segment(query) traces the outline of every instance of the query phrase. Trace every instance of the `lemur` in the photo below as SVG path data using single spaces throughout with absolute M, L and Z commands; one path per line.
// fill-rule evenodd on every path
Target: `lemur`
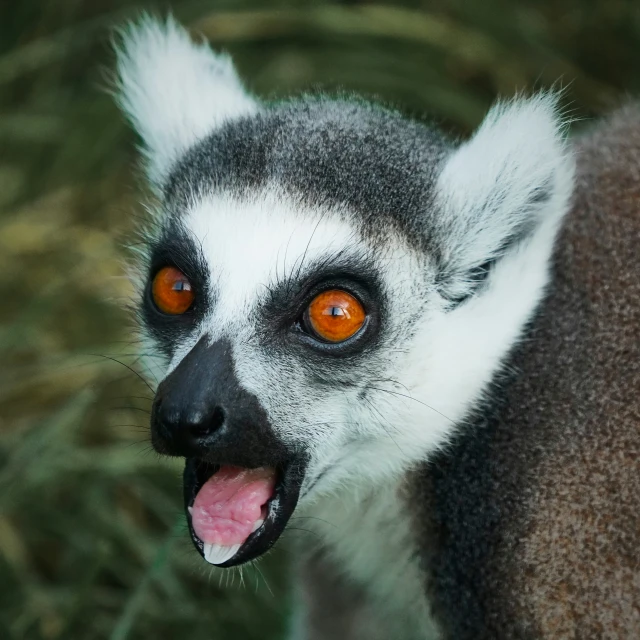
M 427 125 L 358 98 L 306 96 L 269 104 L 246 91 L 229 58 L 194 40 L 175 21 L 146 18 L 124 29 L 117 48 L 117 100 L 142 139 L 146 173 L 155 195 L 153 216 L 137 271 L 138 313 L 146 349 L 164 358 L 151 415 L 151 440 L 158 453 L 183 457 L 185 512 L 194 546 L 207 562 L 227 569 L 258 559 L 276 543 L 294 517 L 317 535 L 295 550 L 298 610 L 292 622 L 292 639 L 389 639 L 640 638 L 640 110 L 630 106 L 579 139 L 569 141 L 556 97 L 550 92 L 498 102 L 468 141 L 453 141 Z

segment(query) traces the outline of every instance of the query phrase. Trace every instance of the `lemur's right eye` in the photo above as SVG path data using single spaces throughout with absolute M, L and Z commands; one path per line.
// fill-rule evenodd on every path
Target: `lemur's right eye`
M 195 295 L 190 282 L 186 276 L 177 268 L 170 266 L 166 266 L 158 271 L 153 280 L 151 289 L 153 300 L 158 309 L 162 312 L 169 315 L 179 315 L 184 313 L 190 308 L 193 303 Z

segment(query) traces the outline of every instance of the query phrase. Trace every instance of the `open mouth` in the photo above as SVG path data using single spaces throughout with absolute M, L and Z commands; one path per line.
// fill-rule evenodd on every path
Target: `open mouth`
M 223 567 L 236 566 L 258 557 L 271 548 L 281 535 L 296 506 L 304 474 L 304 466 L 301 462 L 293 461 L 278 467 L 262 467 L 251 469 L 228 465 L 215 465 L 196 458 L 187 458 L 184 474 L 184 495 L 187 520 L 192 540 L 199 552 L 209 563 Z

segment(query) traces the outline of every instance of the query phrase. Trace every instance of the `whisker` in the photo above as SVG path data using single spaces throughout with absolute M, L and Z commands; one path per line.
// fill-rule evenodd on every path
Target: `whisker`
M 322 540 L 322 536 L 317 532 L 308 529 L 297 527 L 293 527 L 289 526 L 286 528 L 286 532 L 302 532 L 307 533 L 312 535 L 316 538 Z
M 418 403 L 433 411 L 439 415 L 443 417 L 453 424 L 455 424 L 455 421 L 433 407 L 409 395 L 385 389 L 370 386 L 367 388 L 404 398 L 409 399 Z
M 296 273 L 295 279 L 298 281 L 309 249 L 314 236 L 320 224 L 324 218 L 327 212 L 323 212 L 323 213 L 318 220 L 306 245 L 305 250 L 302 255 L 299 266 Z M 295 262 L 294 267 L 295 269 Z
M 155 394 L 155 390 L 151 386 L 144 378 L 142 375 L 130 366 L 113 357 L 107 355 L 101 354 L 95 354 L 87 354 L 96 357 L 101 357 L 121 365 L 127 369 L 141 380 L 148 388 L 151 392 Z
M 124 410 L 129 410 L 142 412 L 148 415 L 152 415 L 150 411 L 142 408 L 130 406 L 119 406 L 115 407 L 111 407 L 109 410 L 113 411 Z
M 257 563 L 253 565 L 262 578 L 264 582 L 272 597 L 274 597 L 274 594 L 269 584 L 264 575 L 260 569 Z
M 381 378 L 377 379 L 373 379 L 368 382 L 387 382 L 403 387 L 408 394 L 410 392 L 409 391 L 408 387 L 399 381 L 395 379 L 391 378 Z
M 337 529 L 338 528 L 336 524 L 328 521 L 322 518 L 311 516 L 293 516 L 295 517 L 291 517 L 291 521 L 295 520 L 304 519 L 311 519 L 316 520 L 333 527 Z
M 380 418 L 377 422 L 383 429 L 394 443 L 400 452 L 404 455 L 406 454 L 395 439 L 387 429 L 384 423 L 385 419 L 383 415 L 380 411 L 371 401 L 371 400 L 365 397 L 364 399 L 368 406 L 380 416 Z

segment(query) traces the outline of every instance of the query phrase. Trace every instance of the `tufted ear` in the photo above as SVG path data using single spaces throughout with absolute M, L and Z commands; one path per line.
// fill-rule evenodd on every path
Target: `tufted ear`
M 543 224 L 551 225 L 551 239 L 568 205 L 573 185 L 573 159 L 568 150 L 564 133 L 564 124 L 559 115 L 557 95 L 545 93 L 529 98 L 496 105 L 470 140 L 456 149 L 445 163 L 437 185 L 436 205 L 440 212 L 438 233 L 441 240 L 443 280 L 452 297 L 465 297 L 488 270 L 492 263 L 535 232 Z
M 117 64 L 117 97 L 119 104 L 142 138 L 148 176 L 153 186 L 160 189 L 173 164 L 189 147 L 228 120 L 257 112 L 258 102 L 246 92 L 228 56 L 214 53 L 206 42 L 194 43 L 185 29 L 178 25 L 172 17 L 163 22 L 145 16 L 138 22 L 130 24 L 121 31 L 119 40 L 116 44 Z

